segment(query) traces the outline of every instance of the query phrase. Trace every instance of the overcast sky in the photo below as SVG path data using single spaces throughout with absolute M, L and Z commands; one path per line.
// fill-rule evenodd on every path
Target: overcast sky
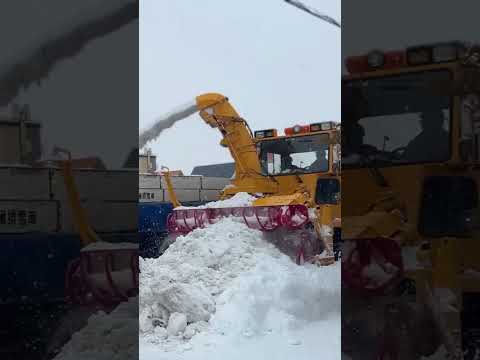
M 341 30 L 279 0 L 249 0 L 239 1 L 205 0 L 162 1 L 146 0 L 140 2 L 140 88 L 140 128 L 144 127 L 157 117 L 205 92 L 219 92 L 227 96 L 240 114 L 247 120 L 253 130 L 276 127 L 280 130 L 298 123 L 303 124 L 320 121 L 340 120 L 340 64 Z M 221 137 L 218 131 L 207 126 L 198 115 L 194 115 L 163 132 L 158 140 L 149 144 L 158 159 L 158 166 L 163 165 L 189 173 L 195 165 L 213 164 L 232 161 L 227 150 L 218 145 Z M 307 4 L 341 21 L 341 0 L 308 0 Z
M 242 1 L 202 0 L 141 0 L 139 54 L 136 45 L 138 39 L 138 21 L 119 31 L 89 44 L 76 58 L 62 62 L 40 88 L 35 85 L 18 99 L 22 103 L 30 103 L 33 116 L 44 124 L 44 140 L 48 151 L 54 145 L 67 146 L 78 156 L 100 154 L 112 167 L 121 165 L 129 151 L 138 141 L 138 121 L 144 125 L 162 114 L 204 92 L 217 91 L 229 96 L 233 104 L 254 129 L 276 127 L 280 129 L 294 124 L 340 119 L 340 87 L 341 57 L 364 52 L 374 48 L 396 48 L 425 42 L 456 39 L 465 40 L 480 40 L 477 5 L 474 1 L 425 1 L 343 0 L 341 13 L 341 0 L 304 0 L 310 5 L 342 22 L 342 30 L 321 21 L 279 0 L 246 0 Z M 2 55 L 0 65 L 43 33 L 68 24 L 82 9 L 96 12 L 103 0 L 50 0 L 40 6 L 38 0 L 16 0 L 0 11 Z M 168 130 L 151 146 L 158 156 L 159 164 L 189 172 L 194 165 L 231 161 L 228 151 L 219 146 L 220 136 L 217 131 L 206 126 L 198 116 L 193 116 Z M 140 109 L 134 102 L 140 85 Z M 29 26 L 19 26 L 18 18 Z M 121 3 L 127 0 L 110 0 Z

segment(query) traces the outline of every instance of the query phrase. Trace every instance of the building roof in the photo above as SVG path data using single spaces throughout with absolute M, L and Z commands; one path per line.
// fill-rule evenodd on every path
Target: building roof
M 224 163 L 222 164 L 206 165 L 200 166 L 196 166 L 192 171 L 191 175 L 200 175 L 208 177 L 215 177 L 230 178 L 233 176 L 235 169 L 235 163 Z

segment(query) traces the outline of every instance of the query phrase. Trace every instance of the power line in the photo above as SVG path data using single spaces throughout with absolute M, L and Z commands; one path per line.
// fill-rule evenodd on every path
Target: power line
M 326 15 L 321 13 L 314 9 L 307 6 L 301 2 L 296 0 L 284 0 L 285 2 L 298 8 L 320 19 L 340 28 L 341 28 L 341 25 L 334 19 Z

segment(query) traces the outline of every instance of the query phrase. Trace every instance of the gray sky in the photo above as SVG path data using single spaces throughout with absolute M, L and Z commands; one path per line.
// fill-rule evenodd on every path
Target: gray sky
M 249 123 L 253 130 L 276 127 L 283 132 L 283 128 L 296 124 L 340 119 L 340 63 L 341 31 L 337 28 L 305 13 L 279 0 L 247 0 L 241 1 L 199 0 L 168 1 L 144 0 L 140 3 L 140 129 L 149 124 L 157 117 L 205 92 L 219 92 L 227 96 L 238 111 Z M 218 131 L 207 126 L 198 115 L 194 115 L 163 132 L 158 140 L 149 144 L 158 157 L 158 165 L 165 165 L 172 169 L 180 169 L 189 174 L 193 166 L 231 161 L 228 151 L 218 145 L 221 137 Z M 307 0 L 307 4 L 341 21 L 340 0 Z
M 42 123 L 45 152 L 48 156 L 53 145 L 69 148 L 75 157 L 84 156 L 99 156 L 111 167 L 121 167 L 130 150 L 138 144 L 138 45 L 138 20 L 113 34 L 94 41 L 87 45 L 77 57 L 63 61 L 54 69 L 49 78 L 42 82 L 41 87 L 34 85 L 18 97 L 17 102 L 30 104 L 33 119 Z M 74 23 L 80 23 L 82 17 L 106 11 L 111 6 L 125 3 L 132 0 L 111 0 L 108 4 L 101 0 L 51 0 L 41 3 L 36 0 L 18 0 L 11 3 L 0 12 L 2 55 L 0 62 L 0 69 L 36 44 L 48 37 L 70 27 Z

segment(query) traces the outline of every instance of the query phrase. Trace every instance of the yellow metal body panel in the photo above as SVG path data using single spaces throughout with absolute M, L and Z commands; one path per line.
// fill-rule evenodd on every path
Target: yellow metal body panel
M 76 186 L 72 168 L 72 164 L 71 160 L 63 161 L 63 166 L 64 182 L 72 213 L 74 222 L 78 232 L 83 246 L 85 246 L 91 243 L 101 241 L 95 232 L 91 227 L 89 223 L 84 209 L 81 204 L 80 197 Z
M 443 176 L 463 176 L 473 179 L 479 190 L 480 182 L 479 163 L 463 163 L 460 156 L 461 122 L 462 111 L 460 94 L 452 94 L 451 128 L 451 159 L 445 163 L 390 166 L 378 168 L 388 183 L 388 189 L 378 186 L 367 168 L 343 169 L 342 193 L 347 201 L 343 210 L 343 221 L 342 238 L 347 239 L 360 240 L 365 237 L 378 236 L 393 238 L 396 232 L 404 232 L 405 238 L 400 243 L 404 245 L 419 245 L 425 242 L 431 243 L 431 250 L 418 250 L 417 260 L 431 260 L 431 267 L 421 267 L 415 270 L 409 270 L 406 275 L 416 281 L 418 302 L 433 301 L 423 288 L 447 288 L 460 295 L 462 291 L 480 292 L 480 279 L 465 275 L 467 269 L 479 270 L 480 233 L 474 231 L 467 237 L 449 238 L 430 238 L 422 235 L 418 230 L 420 209 L 422 205 L 422 192 L 424 179 L 432 175 Z M 452 72 L 454 82 L 462 79 L 462 66 L 459 62 L 433 65 L 409 67 L 391 70 L 382 70 L 346 76 L 343 81 L 361 80 L 440 69 L 446 69 Z M 443 319 L 451 330 L 457 331 L 460 323 L 459 313 L 444 313 Z M 378 213 L 375 208 L 387 191 L 391 194 L 391 203 Z M 461 303 L 461 294 L 457 300 Z M 404 219 L 398 214 L 406 215 Z M 392 210 L 396 208 L 396 216 Z M 475 210 L 480 214 L 480 209 Z
M 168 168 L 164 167 L 162 167 L 162 171 L 164 168 L 163 174 L 162 174 L 164 178 L 167 185 L 167 189 L 169 196 L 170 200 L 175 208 L 180 207 L 181 203 L 179 202 L 175 192 L 171 181 L 170 172 Z

